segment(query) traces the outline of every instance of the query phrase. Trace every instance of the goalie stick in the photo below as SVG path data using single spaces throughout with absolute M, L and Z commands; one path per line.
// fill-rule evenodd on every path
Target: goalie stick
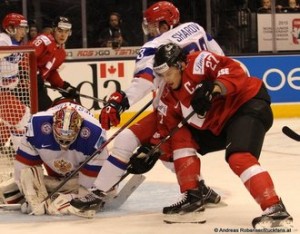
M 53 196 L 63 185 L 77 174 L 81 169 L 84 166 L 98 154 L 102 152 L 102 151 L 108 144 L 114 140 L 117 135 L 128 127 L 134 120 L 152 104 L 152 100 L 151 100 L 140 110 L 129 120 L 117 131 L 105 142 L 90 156 L 85 159 L 76 170 L 75 170 L 71 173 L 55 188 L 53 190 L 43 201 L 44 202 Z
M 287 136 L 292 139 L 296 141 L 300 141 L 300 135 L 298 134 L 293 130 L 287 126 L 285 126 L 282 128 L 282 132 Z

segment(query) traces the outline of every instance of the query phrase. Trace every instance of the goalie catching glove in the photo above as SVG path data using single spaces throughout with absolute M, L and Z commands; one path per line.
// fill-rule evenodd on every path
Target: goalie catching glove
M 104 129 L 109 130 L 111 126 L 117 126 L 120 122 L 120 114 L 129 108 L 129 104 L 127 96 L 126 96 L 125 92 L 121 91 L 120 92 L 116 91 L 110 97 L 107 103 L 103 108 L 100 115 L 99 120 L 101 124 L 101 125 Z
M 151 170 L 161 155 L 161 150 L 157 149 L 153 151 L 153 149 L 151 145 L 143 145 L 138 148 L 137 152 L 132 155 L 129 162 L 129 166 L 127 169 L 128 172 L 132 174 L 142 174 L 147 172 Z
M 191 101 L 191 105 L 197 114 L 201 116 L 205 116 L 207 111 L 211 109 L 213 98 L 220 95 L 220 92 L 215 91 L 215 87 L 216 85 L 213 81 L 209 80 L 203 80 L 198 86 L 194 93 L 193 97 Z
M 64 81 L 62 89 L 64 90 L 59 91 L 62 96 L 66 98 L 75 99 L 79 97 L 79 93 L 76 87 L 72 86 L 71 85 L 71 84 L 65 81 Z

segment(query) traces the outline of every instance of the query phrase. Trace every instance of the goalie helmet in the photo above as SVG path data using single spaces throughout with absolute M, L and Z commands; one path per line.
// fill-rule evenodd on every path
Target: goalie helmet
M 28 23 L 26 19 L 23 15 L 16 13 L 11 13 L 6 15 L 2 22 L 2 26 L 5 31 L 9 34 L 14 34 L 15 32 L 15 28 L 20 27 L 28 27 Z
M 180 15 L 179 11 L 172 3 L 165 1 L 161 1 L 152 5 L 144 12 L 143 17 L 144 18 L 143 23 L 143 28 L 146 34 L 147 34 L 147 25 L 150 23 L 158 23 L 163 21 L 167 23 L 170 28 L 172 28 L 178 24 L 179 24 L 180 19 Z
M 60 144 L 61 148 L 64 149 L 68 149 L 68 148 L 76 139 L 80 131 L 81 125 L 83 121 L 83 119 L 74 107 L 68 106 L 67 106 L 63 108 L 54 113 L 53 120 L 53 131 L 54 137 L 58 144 Z
M 181 67 L 181 66 L 180 62 L 184 62 L 186 58 L 186 56 L 182 49 L 177 45 L 173 43 L 167 43 L 169 44 L 162 45 L 158 48 L 156 54 L 155 52 L 154 61 L 154 65 L 153 70 L 158 74 L 160 74 L 166 71 L 171 67 Z

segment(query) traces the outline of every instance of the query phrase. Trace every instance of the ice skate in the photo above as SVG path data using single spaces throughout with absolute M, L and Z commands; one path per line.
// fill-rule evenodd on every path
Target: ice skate
M 280 203 L 274 205 L 268 208 L 263 212 L 262 216 L 254 218 L 252 222 L 252 226 L 257 229 L 266 228 L 280 228 L 289 229 L 293 227 L 293 219 L 287 211 L 281 200 Z
M 184 193 L 182 199 L 176 203 L 171 205 L 172 206 L 164 207 L 163 210 L 164 218 L 164 222 L 169 223 L 205 223 L 206 221 L 205 217 L 204 216 L 204 212 L 205 208 L 204 207 L 203 196 L 202 192 L 200 188 L 196 188 L 198 189 L 189 190 Z
M 75 198 L 70 201 L 70 205 L 79 210 L 83 212 L 84 211 L 92 210 L 97 211 L 101 209 L 104 205 L 104 198 L 106 197 L 106 193 L 100 190 L 91 190 L 91 192 L 82 197 Z

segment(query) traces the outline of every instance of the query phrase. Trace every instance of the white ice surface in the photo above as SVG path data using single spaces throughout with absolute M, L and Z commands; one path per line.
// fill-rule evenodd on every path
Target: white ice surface
M 145 174 L 147 178 L 144 182 L 121 208 L 117 210 L 107 210 L 100 213 L 93 219 L 86 219 L 70 216 L 59 217 L 47 216 L 32 216 L 24 215 L 14 211 L 0 211 L 0 234 L 24 234 L 28 233 L 49 234 L 59 233 L 64 234 L 70 233 L 75 234 L 79 233 L 86 234 L 150 234 L 154 233 L 183 234 L 203 234 L 216 233 L 215 228 L 220 233 L 256 233 L 251 230 L 251 222 L 254 217 L 261 215 L 261 210 L 244 187 L 239 178 L 234 175 L 224 160 L 224 152 L 220 151 L 201 158 L 203 174 L 207 184 L 217 191 L 228 205 L 227 207 L 206 209 L 205 214 L 208 221 L 204 224 L 165 224 L 162 220 L 162 207 L 169 205 L 177 200 L 179 193 L 175 175 L 170 172 L 159 162 L 151 172 Z M 277 119 L 267 135 L 260 160 L 261 164 L 272 176 L 277 192 L 282 198 L 289 212 L 294 217 L 294 224 L 293 233 L 300 233 L 300 143 L 290 139 L 281 133 L 282 126 L 286 125 L 300 133 L 300 119 Z

